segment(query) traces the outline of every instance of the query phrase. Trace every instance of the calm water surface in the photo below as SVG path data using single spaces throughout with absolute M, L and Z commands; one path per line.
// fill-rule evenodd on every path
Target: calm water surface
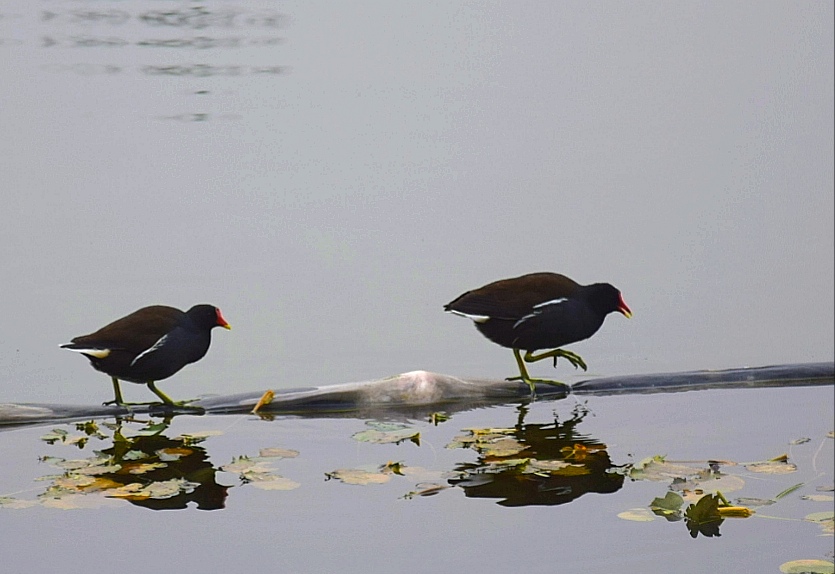
M 421 4 L 249 1 L 222 3 L 8 0 L 0 6 L 0 189 L 0 231 L 1 401 L 94 404 L 110 397 L 109 381 L 59 344 L 147 304 L 216 303 L 234 328 L 216 335 L 208 356 L 159 386 L 176 398 L 363 380 L 416 369 L 492 378 L 514 374 L 512 355 L 483 339 L 465 320 L 442 313 L 441 306 L 462 292 L 499 278 L 540 270 L 560 271 L 582 282 L 609 281 L 621 289 L 635 317 L 610 317 L 594 339 L 572 346 L 591 366 L 588 374 L 556 371 L 567 383 L 591 376 L 833 360 L 833 8 L 831 3 L 644 4 L 459 2 Z M 278 463 L 282 473 L 303 485 L 292 493 L 232 488 L 222 512 L 150 512 L 128 504 L 98 511 L 4 510 L 0 530 L 21 569 L 87 571 L 106 561 L 132 572 L 151 554 L 188 570 L 276 564 L 289 571 L 358 570 L 405 564 L 403 571 L 462 568 L 549 571 L 553 563 L 580 565 L 600 558 L 600 572 L 633 555 L 622 571 L 651 571 L 673 551 L 677 572 L 726 569 L 733 556 L 759 554 L 754 572 L 773 571 L 783 560 L 823 555 L 817 533 L 767 520 L 728 522 L 721 538 L 691 540 L 682 524 L 630 524 L 613 517 L 664 493 L 652 484 L 625 485 L 614 495 L 587 495 L 572 504 L 509 510 L 490 500 L 465 499 L 459 486 L 429 498 L 399 500 L 415 481 L 359 488 L 324 480 L 324 473 L 340 467 L 400 460 L 438 470 L 460 461 L 442 447 L 466 426 L 505 427 L 517 420 L 513 406 L 461 414 L 437 427 L 422 422 L 422 447 L 367 445 L 349 439 L 364 421 L 176 418 L 166 435 L 208 427 L 226 432 L 204 443 L 216 466 L 269 445 L 297 449 L 301 456 Z M 599 398 L 581 429 L 607 445 L 614 464 L 657 454 L 696 459 L 756 460 L 780 454 L 791 439 L 809 435 L 816 446 L 831 426 L 831 388 Z M 36 458 L 77 447 L 50 447 L 39 440 L 45 428 L 2 432 L 0 451 L 7 457 L 0 495 L 32 490 L 34 477 L 50 473 Z M 796 541 L 801 557 L 759 542 L 765 532 Z M 552 404 L 536 404 L 529 415 L 536 424 L 551 421 Z M 148 399 L 145 388 L 125 384 L 128 400 Z M 554 376 L 550 365 L 536 365 L 535 374 Z M 232 537 L 242 551 L 226 551 Z

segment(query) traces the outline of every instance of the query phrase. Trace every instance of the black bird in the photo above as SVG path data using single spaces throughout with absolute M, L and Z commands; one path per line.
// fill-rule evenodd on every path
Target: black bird
M 443 307 L 445 311 L 472 319 L 480 332 L 496 344 L 513 349 L 521 376 L 507 379 L 525 381 L 534 393 L 535 382 L 555 383 L 556 381 L 533 379 L 529 376 L 524 363 L 553 357 L 555 365 L 559 356 L 586 371 L 586 364 L 578 354 L 558 348 L 589 338 L 599 330 L 607 314 L 617 311 L 629 318 L 631 313 L 619 290 L 607 283 L 581 285 L 561 274 L 542 272 L 497 281 L 465 293 Z M 537 355 L 533 352 L 542 349 L 553 349 Z M 526 351 L 523 359 L 519 350 Z
M 115 399 L 104 404 L 126 405 L 122 398 L 119 380 L 145 384 L 166 404 L 179 406 L 155 386 L 155 382 L 172 376 L 186 365 L 200 360 L 207 353 L 211 340 L 211 330 L 215 327 L 231 328 L 222 315 L 220 309 L 210 305 L 202 304 L 194 306 L 186 312 L 171 307 L 158 305 L 142 308 L 105 326 L 91 334 L 77 337 L 60 347 L 81 353 L 87 357 L 94 368 L 111 376 L 115 394 Z

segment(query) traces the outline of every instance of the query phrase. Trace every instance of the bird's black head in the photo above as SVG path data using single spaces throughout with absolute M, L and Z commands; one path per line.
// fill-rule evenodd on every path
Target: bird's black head
M 232 329 L 223 317 L 220 310 L 214 306 L 206 304 L 200 304 L 194 306 L 186 312 L 191 321 L 201 329 L 210 330 L 215 327 L 219 326 L 228 329 Z
M 625 302 L 620 291 L 609 283 L 597 283 L 585 287 L 585 297 L 590 307 L 600 314 L 604 316 L 612 312 L 619 312 L 629 319 L 632 315 L 631 311 Z

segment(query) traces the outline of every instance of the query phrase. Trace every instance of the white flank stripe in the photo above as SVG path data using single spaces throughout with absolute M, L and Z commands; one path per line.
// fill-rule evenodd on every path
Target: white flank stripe
M 75 352 L 77 352 L 97 358 L 102 359 L 106 357 L 110 354 L 111 350 L 110 349 L 86 348 L 78 348 L 62 347 L 68 350 Z
M 565 298 L 559 298 L 540 303 L 533 306 L 534 310 L 545 306 L 562 303 L 567 301 L 569 299 Z
M 535 312 L 521 317 L 515 324 L 514 322 L 513 329 L 514 329 L 524 322 L 528 319 L 533 318 L 542 313 L 538 311 Z
M 490 319 L 490 316 L 478 315 L 467 314 L 459 311 L 453 310 L 446 311 L 447 312 L 468 318 L 478 323 L 483 323 Z
M 134 366 L 140 358 L 156 350 L 162 346 L 165 342 L 168 335 L 166 334 L 157 341 L 149 348 L 137 355 L 131 363 L 130 366 Z

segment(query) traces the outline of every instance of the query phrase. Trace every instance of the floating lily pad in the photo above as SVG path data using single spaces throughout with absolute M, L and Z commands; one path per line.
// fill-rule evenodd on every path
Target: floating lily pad
M 174 440 L 178 440 L 183 442 L 183 444 L 192 445 L 202 442 L 207 438 L 214 436 L 224 435 L 223 431 L 217 430 L 209 430 L 205 431 L 201 431 L 190 433 L 184 433 L 174 438 Z
M 24 509 L 32 507 L 38 505 L 38 502 L 33 500 L 27 500 L 19 499 L 11 497 L 0 497 L 0 508 L 13 509 Z
M 416 490 L 410 492 L 404 495 L 403 498 L 410 499 L 416 496 L 425 497 L 435 495 L 444 490 L 450 488 L 449 485 L 434 483 L 420 483 L 415 486 Z
M 352 469 L 339 469 L 325 474 L 330 479 L 336 479 L 341 481 L 346 484 L 358 485 L 381 484 L 389 481 L 391 477 L 391 473 L 383 473 L 378 470 L 369 470 L 354 468 Z
M 52 429 L 50 432 L 40 437 L 41 440 L 46 442 L 50 444 L 53 444 L 58 441 L 63 441 L 68 435 L 68 431 L 61 429 Z
M 821 523 L 835 519 L 835 512 L 831 511 L 827 511 L 823 512 L 818 512 L 809 514 L 804 517 L 804 520 L 812 522 Z
M 735 499 L 736 503 L 743 506 L 754 507 L 759 507 L 768 506 L 773 504 L 777 501 L 770 499 L 764 499 L 749 497 L 740 497 Z
M 663 481 L 666 482 L 672 479 L 681 479 L 697 476 L 705 470 L 703 469 L 675 463 L 666 462 L 663 457 L 652 457 L 635 464 L 627 476 L 635 480 Z
M 617 515 L 620 519 L 640 522 L 647 522 L 655 520 L 656 516 L 646 508 L 634 508 L 622 512 Z
M 158 462 L 156 463 L 141 463 L 133 465 L 126 467 L 128 472 L 135 475 L 142 474 L 161 468 L 164 468 L 168 466 L 166 463 Z
M 681 510 L 685 500 L 677 493 L 668 490 L 664 498 L 656 497 L 649 505 L 650 510 L 656 515 L 675 520 L 680 520 L 681 516 Z
M 835 497 L 829 495 L 825 495 L 819 494 L 821 495 L 804 495 L 799 498 L 806 500 L 818 502 L 829 502 L 835 500 Z
M 186 456 L 188 456 L 194 453 L 194 449 L 183 447 L 170 447 L 166 448 L 160 449 L 155 452 L 160 461 L 167 461 L 169 462 L 176 461 Z
M 88 496 L 84 494 L 76 493 L 78 494 L 69 494 L 58 497 L 41 497 L 40 501 L 40 505 L 45 507 L 66 510 L 102 508 L 100 507 L 111 506 L 119 503 L 100 496 Z
M 295 489 L 301 487 L 300 483 L 294 481 L 280 476 L 274 475 L 269 479 L 256 481 L 251 483 L 253 486 L 262 490 L 279 490 L 286 491 Z
M 255 472 L 267 472 L 271 469 L 270 462 L 258 459 L 255 459 L 247 457 L 239 457 L 229 464 L 221 466 L 220 469 L 226 472 L 234 473 Z
M 379 444 L 388 444 L 392 443 L 396 444 L 408 440 L 419 446 L 420 431 L 407 427 L 405 428 L 401 427 L 399 428 L 392 428 L 385 430 L 381 430 L 376 428 L 358 432 L 352 435 L 352 439 L 362 442 L 367 442 Z
M 152 436 L 164 431 L 169 427 L 168 423 L 163 422 L 159 423 L 150 423 L 141 429 L 137 430 L 134 434 L 138 436 Z
M 529 463 L 532 468 L 538 471 L 545 471 L 552 472 L 561 470 L 571 466 L 577 466 L 581 467 L 584 465 L 577 465 L 560 460 L 549 460 L 529 459 Z
M 785 474 L 792 473 L 797 471 L 797 466 L 792 463 L 790 463 L 780 460 L 771 460 L 773 461 L 768 461 L 746 464 L 745 468 L 752 472 L 774 474 Z
M 140 460 L 146 458 L 150 455 L 149 454 L 139 450 L 131 450 L 124 454 L 121 460 L 128 461 Z
M 155 499 L 164 499 L 171 498 L 178 495 L 182 492 L 189 493 L 199 486 L 199 483 L 193 483 L 181 478 L 164 481 L 153 482 L 149 484 L 135 483 L 130 483 L 118 488 L 113 489 L 106 491 L 106 496 L 114 498 L 124 498 L 132 500 Z
M 299 451 L 289 449 L 275 448 L 262 448 L 259 452 L 259 457 L 270 458 L 294 458 L 299 455 Z
M 487 442 L 479 442 L 474 446 L 484 455 L 490 457 L 506 457 L 513 456 L 529 448 L 514 438 L 503 437 Z

